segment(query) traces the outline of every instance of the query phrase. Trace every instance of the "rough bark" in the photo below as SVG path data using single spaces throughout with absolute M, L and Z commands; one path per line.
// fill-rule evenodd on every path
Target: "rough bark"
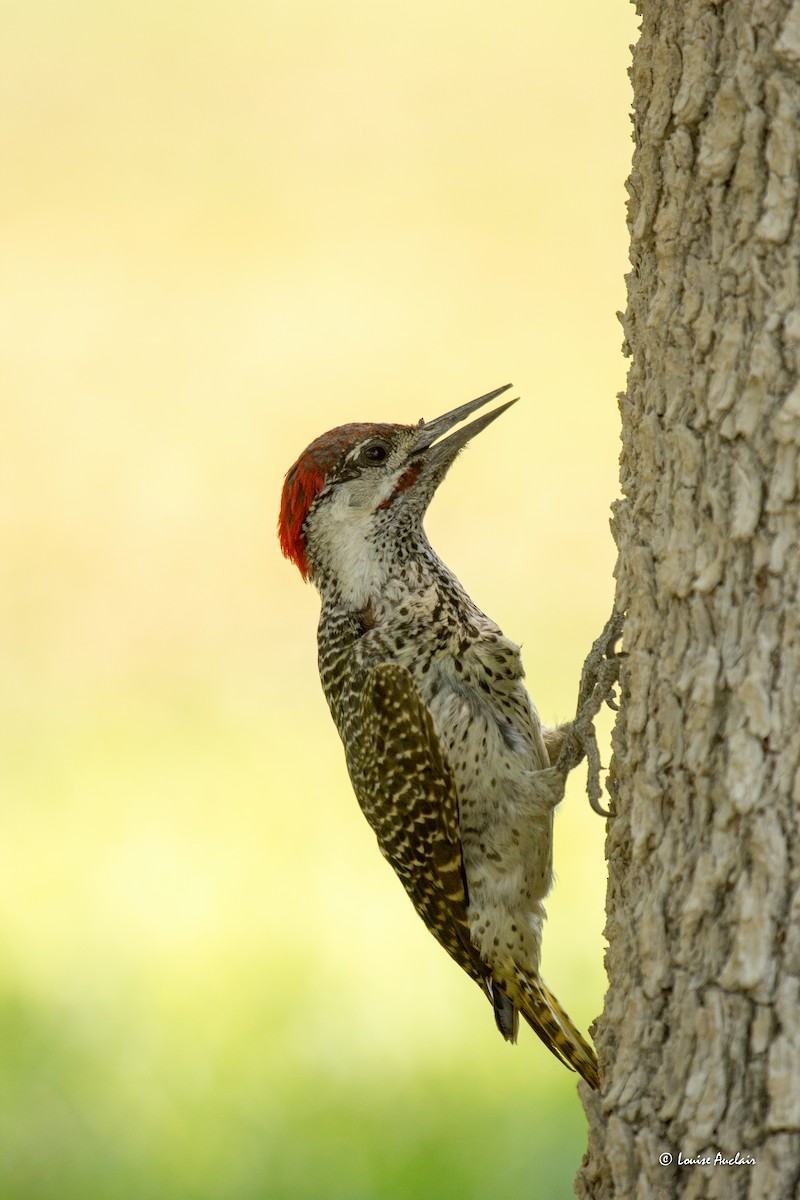
M 800 0 L 647 0 L 638 7 L 644 23 L 633 59 L 635 146 L 630 192 L 631 271 L 625 329 L 632 360 L 622 411 L 622 499 L 616 509 L 618 604 L 627 609 L 622 705 L 614 735 L 611 789 L 616 811 L 608 826 L 608 996 L 595 1033 L 603 1076 L 602 1095 L 587 1097 L 590 1145 L 575 1187 L 582 1198 L 663 1197 L 779 1200 L 799 1195 L 800 1173 L 800 534 L 798 483 L 800 435 L 800 224 L 798 220 L 798 137 L 800 133 Z M 679 1165 L 679 1156 L 712 1162 Z

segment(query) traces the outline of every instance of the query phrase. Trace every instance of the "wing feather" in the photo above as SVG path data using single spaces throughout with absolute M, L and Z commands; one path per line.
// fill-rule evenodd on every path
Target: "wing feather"
M 417 911 L 439 942 L 486 992 L 490 992 L 489 970 L 471 941 L 467 911 L 468 902 L 459 826 L 458 799 L 453 772 L 442 750 L 430 712 L 422 700 L 410 672 L 396 663 L 382 663 L 371 670 L 361 696 L 361 721 L 365 744 L 371 752 L 363 756 L 368 764 L 362 780 L 353 781 L 367 817 L 376 801 L 380 806 L 380 820 L 372 823 L 383 855 L 391 862 Z

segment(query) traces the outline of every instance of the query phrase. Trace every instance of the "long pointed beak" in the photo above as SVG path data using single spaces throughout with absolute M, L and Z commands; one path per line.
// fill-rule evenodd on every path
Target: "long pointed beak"
M 429 422 L 420 425 L 418 435 L 411 452 L 412 457 L 425 451 L 426 463 L 434 467 L 450 464 L 462 448 L 478 433 L 484 429 L 516 402 L 516 398 L 483 415 L 440 441 L 438 439 L 455 425 L 508 390 L 512 385 L 508 383 Z

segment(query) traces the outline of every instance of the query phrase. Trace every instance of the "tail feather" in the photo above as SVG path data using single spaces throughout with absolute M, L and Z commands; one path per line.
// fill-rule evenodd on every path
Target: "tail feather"
M 516 1043 L 518 1032 L 518 1011 L 511 999 L 497 986 L 494 980 L 490 980 L 489 996 L 493 1006 L 497 1027 L 507 1042 Z
M 558 1001 L 539 977 L 516 968 L 513 1000 L 524 1018 L 552 1053 L 568 1066 L 577 1071 L 594 1090 L 600 1086 L 597 1058 L 594 1050 L 578 1030 Z

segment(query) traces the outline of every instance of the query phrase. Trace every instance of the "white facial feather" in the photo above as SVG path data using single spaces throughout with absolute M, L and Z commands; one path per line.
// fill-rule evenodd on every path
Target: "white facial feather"
M 401 470 L 388 475 L 376 473 L 340 483 L 331 493 L 324 506 L 324 521 L 312 520 L 308 535 L 315 561 L 339 581 L 342 601 L 355 608 L 363 607 L 371 597 L 379 594 L 385 582 L 387 564 L 385 558 L 377 554 L 370 535 L 375 526 L 376 512 L 382 503 L 394 493 Z

